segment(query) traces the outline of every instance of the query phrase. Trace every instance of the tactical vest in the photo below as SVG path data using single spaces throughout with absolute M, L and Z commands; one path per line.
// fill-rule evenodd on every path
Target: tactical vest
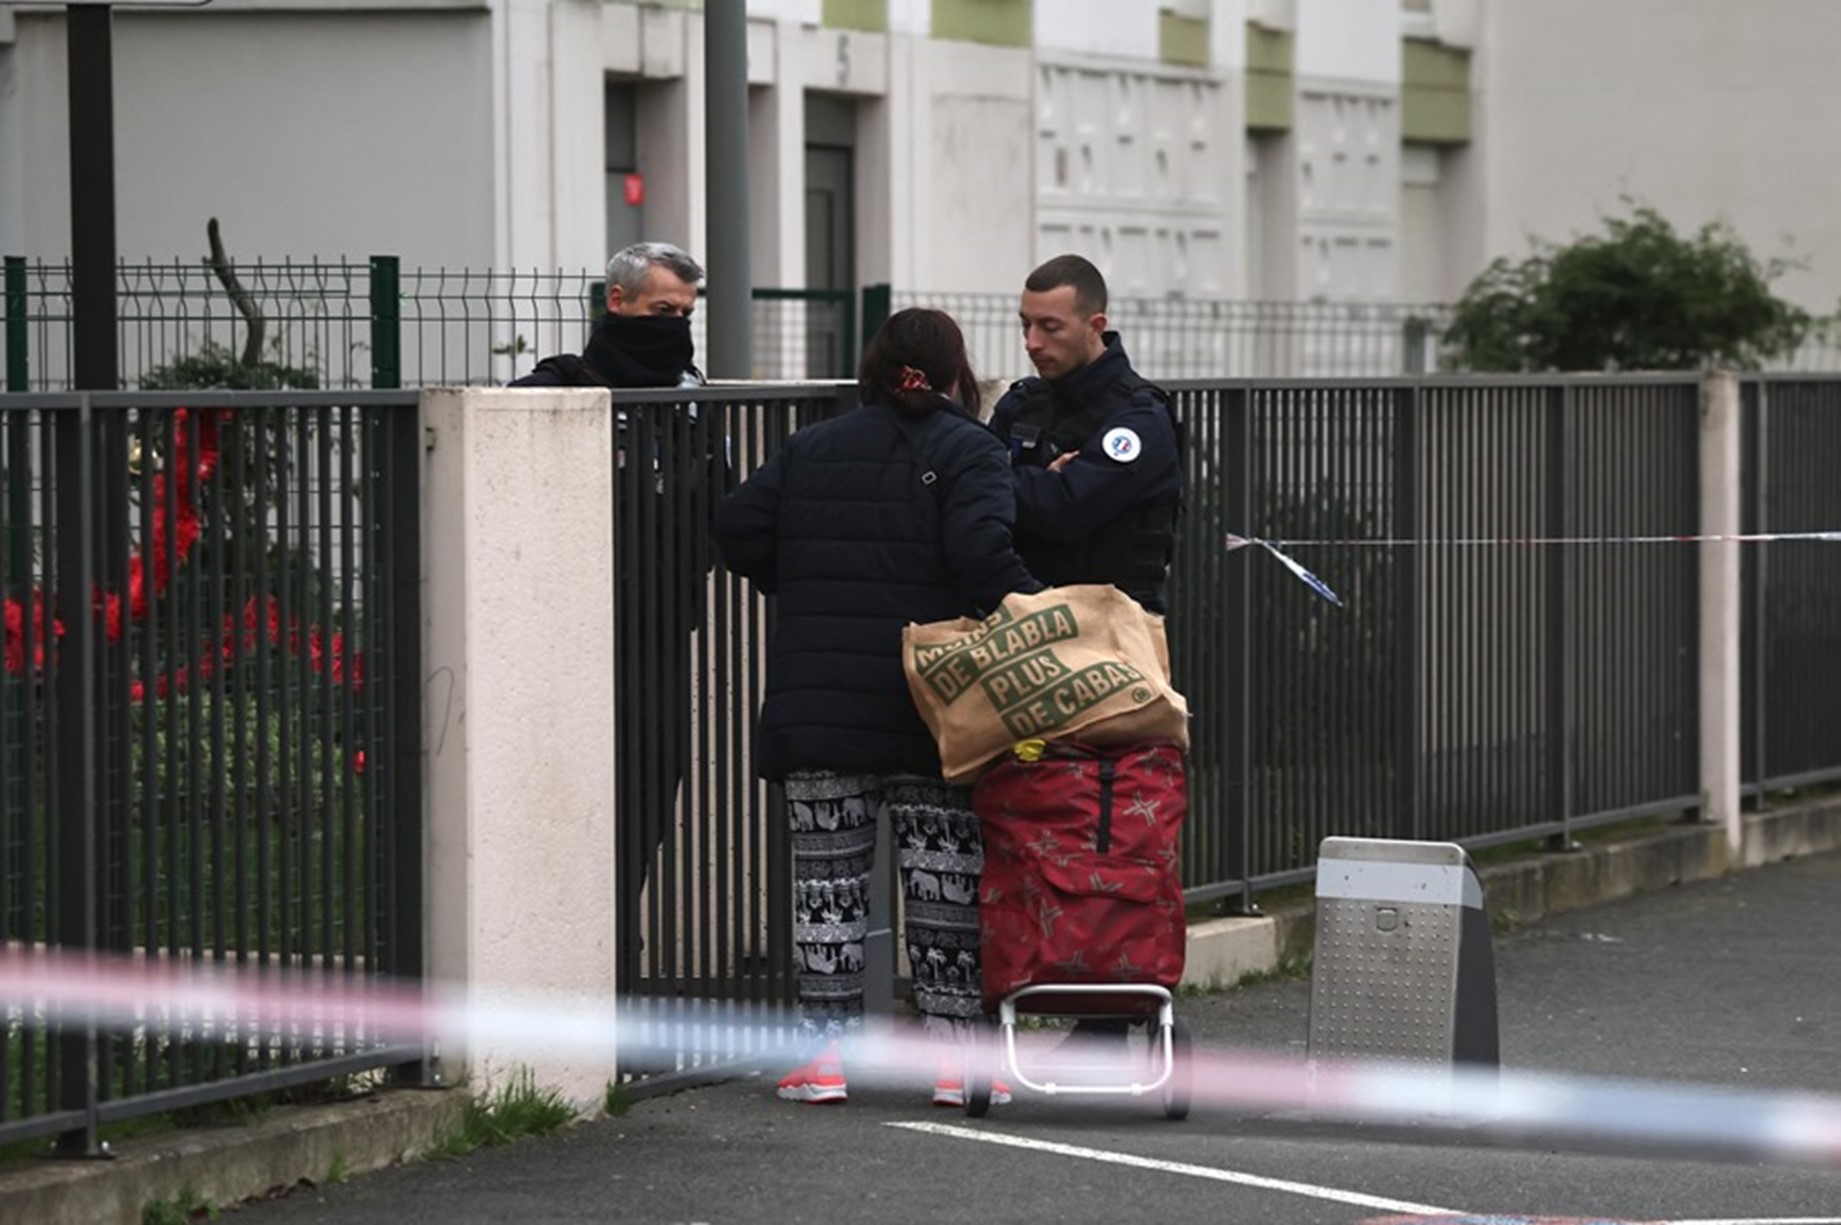
M 1052 541 L 1018 529 L 1017 549 L 1034 575 L 1051 586 L 1079 583 L 1107 583 L 1119 587 L 1153 612 L 1165 611 L 1164 584 L 1174 549 L 1174 531 L 1180 504 L 1169 503 L 1129 508 L 1092 535 L 1077 542 Z M 1018 460 L 1020 450 L 1037 452 L 1028 462 L 1045 465 L 1058 455 L 1078 451 L 1120 403 L 1147 389 L 1169 413 L 1168 403 L 1162 390 L 1132 371 L 1112 384 L 1104 400 L 1080 404 L 1075 411 L 1058 413 L 1048 383 L 1039 379 L 1023 380 L 1024 401 L 1012 418 L 1012 456 Z

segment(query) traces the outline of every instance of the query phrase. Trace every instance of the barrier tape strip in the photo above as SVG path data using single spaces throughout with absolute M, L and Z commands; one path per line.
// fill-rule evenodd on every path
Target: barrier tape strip
M 190 1041 L 244 1042 L 281 1033 L 318 1039 L 338 1034 L 353 1042 L 418 1041 L 436 1051 L 449 1042 L 550 1056 L 568 1051 L 637 1066 L 642 1059 L 687 1061 L 791 1049 L 797 1018 L 780 1008 L 737 1022 L 733 1001 L 628 1001 L 501 990 L 424 989 L 369 980 L 355 983 L 325 974 L 71 954 L 14 946 L 0 952 L 0 1005 L 12 1027 L 33 1021 L 145 1034 L 148 1030 L 174 1030 Z M 1197 1046 L 1190 1060 L 1195 1105 L 1217 1109 L 1303 1112 L 1313 1119 L 1495 1129 L 1520 1134 L 1612 1139 L 1664 1149 L 1739 1151 L 1761 1159 L 1841 1166 L 1841 1095 L 1585 1077 L 1471 1067 L 1305 1058 L 1289 1054 Z M 933 1039 L 873 1019 L 845 1042 L 844 1056 L 852 1082 L 912 1085 L 931 1078 L 939 1051 Z
M 1289 555 L 1286 550 L 1306 547 L 1319 548 L 1395 548 L 1583 546 L 1626 546 L 1695 543 L 1755 543 L 1800 542 L 1841 543 L 1841 530 L 1824 531 L 1663 535 L 1520 537 L 1472 537 L 1437 539 L 1415 538 L 1366 538 L 1270 539 L 1225 533 L 1224 548 L 1230 552 L 1249 547 L 1262 547 L 1314 592 L 1338 608 L 1345 607 L 1334 591 L 1322 580 Z

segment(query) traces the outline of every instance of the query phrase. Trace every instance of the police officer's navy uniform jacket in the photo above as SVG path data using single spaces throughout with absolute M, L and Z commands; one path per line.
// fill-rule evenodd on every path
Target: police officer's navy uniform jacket
M 1178 431 L 1163 393 L 1135 373 L 1116 332 L 1106 332 L 1104 353 L 1092 362 L 1057 379 L 1028 378 L 1015 383 L 998 402 L 989 427 L 1010 451 L 1017 496 L 1016 548 L 1033 574 L 1047 584 L 1112 583 L 1154 612 L 1166 611 L 1165 577 L 1173 546 L 1175 518 L 1184 491 Z M 1072 450 L 1081 456 L 1057 472 L 1047 471 L 1048 462 Z
M 768 779 L 805 769 L 939 775 L 936 743 L 914 707 L 899 659 L 903 626 L 989 612 L 1010 592 L 1041 590 L 1012 549 L 1014 490 L 1003 448 L 984 428 L 942 400 L 939 410 L 917 415 L 874 403 L 797 431 L 778 454 L 724 501 L 717 516 L 716 535 L 725 563 L 778 598 L 756 762 Z

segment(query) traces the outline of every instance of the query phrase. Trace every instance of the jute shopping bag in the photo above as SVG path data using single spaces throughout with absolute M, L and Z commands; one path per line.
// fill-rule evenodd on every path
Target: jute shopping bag
M 1166 741 L 1188 747 L 1187 702 L 1170 686 L 1168 652 L 1162 619 L 1110 585 L 1072 585 L 1007 597 L 997 611 L 983 620 L 968 618 L 906 626 L 903 637 L 903 662 L 913 699 L 939 744 L 945 778 L 957 784 L 971 781 L 989 762 L 1023 740 L 1071 738 L 1099 747 Z

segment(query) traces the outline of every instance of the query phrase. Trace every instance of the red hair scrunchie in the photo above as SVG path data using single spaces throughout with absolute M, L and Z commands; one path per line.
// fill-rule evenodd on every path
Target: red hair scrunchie
M 933 392 L 932 385 L 924 372 L 911 366 L 904 366 L 900 370 L 900 381 L 897 388 L 898 392 Z

